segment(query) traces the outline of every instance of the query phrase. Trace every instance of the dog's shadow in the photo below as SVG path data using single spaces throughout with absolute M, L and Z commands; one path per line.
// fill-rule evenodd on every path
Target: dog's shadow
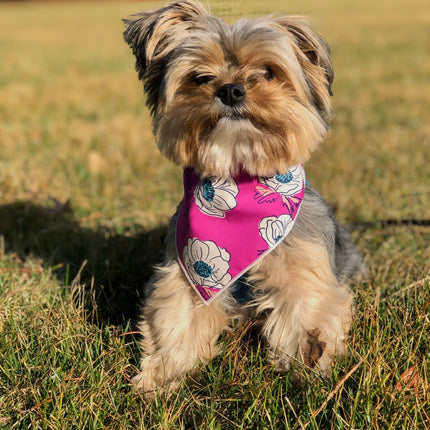
M 64 288 L 70 288 L 74 281 L 84 288 L 83 295 L 88 298 L 86 305 L 92 316 L 96 315 L 99 322 L 120 325 L 137 320 L 143 293 L 143 287 L 152 274 L 152 266 L 161 261 L 162 237 L 167 230 L 166 224 L 149 230 L 136 227 L 133 232 L 127 231 L 120 233 L 101 228 L 94 230 L 80 226 L 69 207 L 65 205 L 44 206 L 29 202 L 19 202 L 0 206 L 0 237 L 4 237 L 4 252 L 13 253 L 23 260 L 33 257 L 41 259 L 43 266 L 51 269 Z

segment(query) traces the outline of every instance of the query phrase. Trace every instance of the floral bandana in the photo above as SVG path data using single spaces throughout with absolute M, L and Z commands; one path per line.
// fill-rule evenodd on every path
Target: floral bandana
M 180 207 L 176 229 L 176 242 L 178 259 L 185 275 L 205 304 L 209 304 L 216 295 L 237 280 L 258 261 L 277 246 L 285 238 L 292 228 L 305 192 L 305 176 L 303 167 L 299 165 L 290 169 L 286 175 L 277 174 L 269 178 L 252 177 L 243 172 L 233 178 L 224 179 L 213 177 L 199 179 L 192 169 L 187 168 L 184 172 L 184 197 Z

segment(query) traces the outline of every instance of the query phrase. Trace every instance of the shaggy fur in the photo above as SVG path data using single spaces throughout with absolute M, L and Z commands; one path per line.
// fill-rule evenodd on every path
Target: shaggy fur
M 136 57 L 136 68 L 142 81 L 153 120 L 154 135 L 161 151 L 175 163 L 192 168 L 202 177 L 226 177 L 235 175 L 241 169 L 254 176 L 272 176 L 277 173 L 286 173 L 289 167 L 305 162 L 327 133 L 332 112 L 330 99 L 333 71 L 327 45 L 300 17 L 242 19 L 231 26 L 210 14 L 197 1 L 187 0 L 171 4 L 153 12 L 139 14 L 126 21 L 125 39 Z M 329 371 L 333 357 L 345 353 L 344 341 L 352 322 L 352 296 L 346 281 L 361 272 L 363 265 L 347 231 L 335 219 L 322 198 L 311 187 L 307 187 L 301 209 L 293 229 L 282 244 L 247 272 L 251 301 L 240 305 L 233 298 L 233 288 L 223 293 L 208 306 L 204 306 L 186 279 L 177 261 L 174 239 L 175 217 L 166 240 L 166 259 L 147 286 L 140 328 L 143 334 L 141 371 L 134 379 L 135 389 L 149 393 L 162 386 L 171 388 L 200 362 L 205 363 L 218 353 L 217 339 L 234 319 L 251 316 L 264 319 L 262 332 L 268 342 L 272 357 L 281 371 L 287 369 L 294 358 L 325 373 Z

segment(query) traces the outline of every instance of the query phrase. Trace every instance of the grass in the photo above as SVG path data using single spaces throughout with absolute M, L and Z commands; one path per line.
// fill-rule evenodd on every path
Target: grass
M 370 268 L 368 281 L 353 286 L 356 298 L 356 315 L 347 357 L 334 364 L 330 379 L 310 378 L 302 388 L 293 387 L 288 375 L 278 375 L 267 361 L 264 346 L 244 333 L 223 335 L 224 352 L 197 376 L 188 378 L 177 393 L 168 398 L 160 394 L 151 405 L 130 393 L 129 379 L 135 372 L 140 354 L 133 331 L 142 287 L 160 256 L 160 240 L 170 216 L 181 197 L 181 171 L 159 155 L 152 138 L 151 127 L 129 49 L 121 40 L 122 17 L 160 3 L 94 2 L 0 3 L 0 428 L 64 429 L 68 428 L 121 429 L 133 428 L 272 429 L 287 428 L 330 429 L 430 429 L 430 226 L 430 192 L 428 98 L 430 91 L 430 60 L 428 49 L 430 12 L 426 0 L 393 0 L 350 2 L 316 0 L 271 2 L 212 0 L 212 10 L 233 21 L 242 14 L 253 15 L 275 11 L 307 15 L 330 43 L 336 73 L 333 100 L 336 113 L 331 134 L 307 165 L 307 176 L 337 210 L 338 219 L 352 227 L 353 235 Z M 401 374 L 414 367 L 417 379 L 409 381 Z

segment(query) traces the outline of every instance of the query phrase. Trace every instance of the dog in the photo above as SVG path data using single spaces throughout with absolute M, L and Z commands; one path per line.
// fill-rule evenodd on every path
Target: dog
M 162 153 L 184 169 L 184 198 L 171 222 L 165 241 L 165 259 L 146 286 L 140 328 L 143 335 L 140 371 L 133 379 L 134 390 L 150 396 L 160 390 L 173 390 L 187 373 L 195 370 L 198 363 L 206 363 L 220 352 L 217 339 L 234 321 L 261 320 L 261 332 L 268 345 L 270 359 L 280 371 L 287 371 L 293 362 L 300 362 L 324 375 L 330 372 L 333 358 L 343 355 L 353 313 L 353 298 L 347 281 L 363 273 L 363 262 L 346 229 L 338 222 L 321 196 L 305 180 L 303 166 L 330 128 L 333 69 L 327 44 L 302 18 L 294 16 L 242 19 L 231 25 L 212 15 L 196 0 L 173 2 L 153 12 L 143 12 L 125 20 L 124 37 L 135 55 L 138 77 L 143 82 L 146 101 L 152 115 L 155 140 Z

